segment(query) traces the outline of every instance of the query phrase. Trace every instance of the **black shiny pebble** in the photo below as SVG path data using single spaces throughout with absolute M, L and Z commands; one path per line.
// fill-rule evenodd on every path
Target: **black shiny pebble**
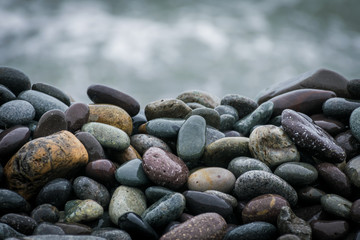
M 16 98 L 15 94 L 11 92 L 8 88 L 3 85 L 0 84 L 0 105 L 1 105 L 9 101 L 13 100 L 17 99 Z
M 80 140 L 80 141 L 84 146 L 88 153 L 89 158 L 89 162 L 96 161 L 94 160 L 102 159 L 106 158 L 105 155 L 104 149 L 103 148 L 96 138 L 91 134 L 87 132 L 79 132 L 74 135 Z
M 64 103 L 68 106 L 70 106 L 70 101 L 71 103 L 69 96 L 59 89 L 53 86 L 43 83 L 36 83 L 32 85 L 32 90 L 34 90 L 42 92 L 56 98 Z
M 4 223 L 10 226 L 17 231 L 23 234 L 27 235 L 31 235 L 38 224 L 37 223 L 34 219 L 28 216 L 17 214 L 11 213 L 3 215 L 0 219 L 0 222 Z
M 37 125 L 33 134 L 33 138 L 35 138 L 44 137 L 60 131 L 63 130 L 67 130 L 67 124 L 65 120 L 65 113 L 57 109 L 53 110 L 47 111 L 47 112 L 43 114 L 39 120 Z
M 158 239 L 158 235 L 150 225 L 142 220 L 140 216 L 135 213 L 131 212 L 130 212 L 123 214 L 118 220 L 118 226 L 123 230 L 129 233 L 132 238 L 135 239 L 144 239 L 153 240 Z
M 72 188 L 71 182 L 69 180 L 62 178 L 58 178 L 49 182 L 41 189 L 36 198 L 36 205 L 41 205 L 47 203 L 52 205 L 59 209 L 63 209 L 63 208 L 65 204 L 68 200 L 70 196 Z
M 33 209 L 30 215 L 37 223 L 44 222 L 56 223 L 59 219 L 60 217 L 59 212 L 57 208 L 49 204 L 42 204 Z
M 57 226 L 54 224 L 47 222 L 41 222 L 36 228 L 33 233 L 33 235 L 65 235 L 65 233 L 62 229 L 61 227 Z
M 28 211 L 32 210 L 30 205 L 22 196 L 15 192 L 10 190 L 4 189 L 0 189 L 0 215 L 7 213 L 30 212 Z
M 31 86 L 31 83 L 29 78 L 22 72 L 16 69 L 8 67 L 0 67 L 0 84 L 4 85 L 6 87 L 17 96 L 20 92 L 27 90 L 30 90 Z

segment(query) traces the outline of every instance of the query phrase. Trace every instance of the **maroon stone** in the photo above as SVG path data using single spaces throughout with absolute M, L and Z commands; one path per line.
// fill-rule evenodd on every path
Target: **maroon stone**
M 105 157 L 104 149 L 103 148 L 96 138 L 91 134 L 86 132 L 79 132 L 75 134 L 75 135 L 85 147 L 88 153 L 89 158 L 89 162 L 94 161 L 100 159 L 104 159 Z
M 65 118 L 67 123 L 67 127 L 69 131 L 74 133 L 75 131 L 79 130 L 82 126 L 83 125 L 88 122 L 89 114 L 90 113 L 88 105 L 81 103 L 76 103 L 72 105 L 65 111 Z
M 59 110 L 55 109 L 53 110 L 47 111 L 47 112 L 43 114 L 39 120 L 37 125 L 34 131 L 33 136 L 34 140 L 35 138 L 44 137 L 60 131 L 63 130 L 67 130 L 67 125 L 65 119 L 65 113 Z
M 31 133 L 30 129 L 28 127 L 20 126 L 14 126 L 10 128 L 5 130 L 0 133 L 0 162 L 5 165 L 6 163 L 12 156 L 14 154 L 27 142 L 29 141 Z
M 349 224 L 345 221 L 339 220 L 335 221 L 317 220 L 312 222 L 311 223 L 312 233 L 313 239 L 322 240 L 330 240 L 345 239 L 346 236 L 349 230 Z
M 360 143 L 352 134 L 351 130 L 349 130 L 339 134 L 336 136 L 335 137 L 336 142 L 345 150 L 347 156 L 347 160 L 351 159 L 356 156 L 358 155 L 360 148 Z
M 314 114 L 316 115 L 312 115 L 311 117 L 316 125 L 317 125 L 323 129 L 330 134 L 330 135 L 335 136 L 345 130 L 345 125 L 341 122 L 337 120 L 326 117 L 324 114 Z
M 116 168 L 115 164 L 111 161 L 106 159 L 100 159 L 88 163 L 86 167 L 86 176 L 87 176 L 103 184 L 108 185 L 113 185 L 116 183 L 115 174 Z

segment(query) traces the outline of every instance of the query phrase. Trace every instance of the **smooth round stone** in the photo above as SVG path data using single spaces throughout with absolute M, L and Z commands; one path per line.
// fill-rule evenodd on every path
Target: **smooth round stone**
M 228 105 L 236 109 L 237 112 L 240 119 L 244 117 L 254 111 L 258 106 L 258 104 L 250 98 L 236 94 L 226 94 L 221 100 L 221 105 Z
M 30 205 L 22 196 L 15 192 L 7 189 L 0 189 L 0 214 L 2 213 L 6 213 L 27 212 L 31 210 L 31 206 Z
M 112 196 L 109 207 L 109 213 L 111 220 L 114 224 L 118 224 L 119 217 L 128 212 L 133 212 L 140 215 L 147 209 L 146 203 L 146 199 L 144 193 L 139 189 L 131 187 L 123 186 L 119 186 L 115 191 Z
M 18 232 L 14 229 L 8 225 L 4 223 L 0 223 L 0 238 L 3 239 L 8 239 L 13 238 L 17 239 L 20 238 L 25 237 L 25 235 Z
M 177 95 L 177 99 L 181 100 L 186 103 L 190 103 L 193 102 L 198 103 L 206 107 L 210 108 L 214 108 L 219 105 L 220 101 L 217 97 L 205 92 L 196 90 L 192 90 L 194 91 L 189 91 L 181 93 L 178 97 Z
M 309 186 L 307 187 L 306 187 L 299 189 L 297 193 L 300 201 L 302 202 L 315 203 L 320 203 L 321 197 L 325 195 L 326 193 L 323 191 L 314 187 Z
M 277 235 L 277 231 L 276 227 L 272 224 L 267 222 L 263 222 L 259 221 L 241 225 L 232 230 L 228 232 L 224 238 L 224 240 L 270 240 L 275 239 Z
M 103 212 L 104 211 L 102 206 L 100 205 L 95 201 L 90 199 L 87 199 L 82 201 L 76 206 L 67 212 L 65 212 L 65 222 L 74 222 L 89 221 L 97 219 L 102 216 Z
M 238 202 L 236 198 L 229 194 L 224 193 L 216 190 L 207 190 L 203 192 L 214 195 L 224 200 L 228 203 L 234 208 L 236 208 L 238 204 Z
M 143 169 L 142 162 L 140 159 L 133 159 L 123 164 L 116 170 L 115 175 L 116 180 L 122 185 L 124 185 L 132 187 L 140 187 L 145 186 L 150 184 L 150 181 L 147 176 Z
M 28 90 L 23 92 L 18 95 L 18 99 L 27 101 L 28 102 L 34 107 L 35 111 L 35 118 L 38 119 L 46 112 L 52 110 L 57 109 L 61 111 L 65 112 L 68 107 L 68 106 L 59 100 L 49 95 L 33 90 Z
M 260 170 L 272 173 L 271 169 L 263 162 L 257 159 L 246 157 L 237 157 L 230 161 L 230 162 L 227 169 L 233 173 L 236 178 L 237 178 L 244 173 L 249 171 L 256 170 Z
M 104 104 L 112 104 L 120 107 L 130 114 L 130 116 L 134 116 L 138 113 L 140 109 L 140 105 L 137 100 L 136 100 L 132 97 L 124 93 L 113 88 L 108 87 L 103 85 L 90 85 L 87 90 L 87 94 L 91 100 L 95 103 Z
M 220 116 L 218 112 L 211 108 L 199 108 L 191 111 L 186 117 L 187 118 L 192 117 L 190 116 L 198 115 L 204 118 L 206 122 L 206 124 L 218 129 L 220 125 Z
M 97 139 L 91 134 L 87 132 L 79 132 L 74 135 L 78 138 L 78 139 L 83 145 L 88 153 L 89 161 L 90 162 L 100 159 L 104 159 L 105 157 L 104 149 L 103 148 Z
M 207 146 L 212 143 L 220 139 L 225 137 L 225 134 L 216 129 L 212 127 L 207 126 L 206 129 L 205 137 L 206 141 L 205 146 Z
M 351 114 L 349 122 L 350 128 L 353 135 L 359 142 L 360 140 L 360 107 L 358 108 L 356 108 Z
M 259 170 L 254 170 L 243 173 L 236 181 L 235 184 L 234 192 L 239 200 L 249 200 L 255 197 L 265 194 L 277 194 L 285 198 L 289 202 L 291 206 L 295 206 L 298 198 L 295 189 L 285 181 L 279 177 L 271 173 Z
M 125 231 L 114 228 L 104 228 L 106 229 L 102 229 L 94 230 L 91 234 L 92 236 L 101 237 L 108 240 L 131 240 L 131 236 L 126 232 Z
M 284 163 L 279 166 L 275 169 L 274 174 L 278 176 L 283 179 L 291 185 L 294 186 L 300 186 L 309 185 L 316 181 L 318 177 L 318 173 L 315 167 L 314 167 L 310 164 L 302 162 L 291 162 L 287 163 Z
M 291 139 L 297 146 L 304 150 L 309 152 L 310 154 L 319 159 L 325 161 L 337 163 L 340 163 L 346 159 L 346 153 L 335 141 L 328 133 L 316 125 L 311 122 L 312 120 L 292 110 L 287 109 L 282 112 L 282 126 L 284 130 Z
M 25 144 L 8 162 L 4 168 L 4 173 L 10 189 L 16 190 L 19 194 L 28 199 L 35 195 L 48 182 L 54 179 L 72 175 L 87 164 L 88 160 L 88 155 L 86 149 L 76 137 L 71 133 L 67 131 L 62 131 L 46 137 L 35 139 Z
M 50 181 L 41 189 L 36 198 L 36 204 L 39 205 L 47 203 L 52 205 L 58 208 L 58 209 L 62 209 L 66 202 L 69 198 L 71 193 L 72 187 L 71 183 L 69 180 L 62 178 L 57 178 L 51 181 Z
M 180 119 L 160 118 L 159 118 L 148 121 L 146 124 L 146 131 L 147 133 L 156 137 L 163 138 L 172 138 L 177 137 L 179 131 L 182 125 L 185 121 L 186 120 Z
M 10 226 L 17 231 L 23 234 L 27 235 L 31 235 L 36 227 L 37 227 L 37 222 L 32 218 L 27 216 L 11 213 L 4 215 L 0 218 L 0 222 L 3 223 L 4 223 Z
M 54 224 L 60 227 L 65 233 L 67 235 L 90 235 L 92 231 L 92 229 L 88 226 L 83 224 L 77 223 L 68 223 L 58 222 Z M 86 237 L 85 239 L 87 239 Z
M 65 235 L 65 232 L 58 226 L 57 226 L 54 224 L 46 222 L 41 222 L 36 228 L 33 233 L 33 235 Z
M 115 172 L 117 168 L 115 164 L 111 161 L 107 159 L 99 159 L 88 163 L 85 170 L 86 176 L 87 176 L 107 186 L 110 186 L 115 185 L 116 181 L 115 176 Z
M 336 216 L 345 218 L 349 219 L 350 217 L 350 211 L 352 204 L 352 202 L 351 202 L 346 199 L 335 194 L 327 194 L 321 197 L 321 205 L 324 210 Z
M 323 129 L 331 135 L 334 136 L 345 131 L 345 125 L 341 122 L 337 120 L 330 118 L 329 118 L 322 114 L 314 114 L 316 115 L 312 115 L 311 117 L 316 125 L 317 125 Z
M 53 86 L 43 83 L 36 83 L 32 85 L 32 90 L 34 90 L 42 92 L 51 96 L 59 100 L 68 106 L 70 106 L 70 97 L 62 91 L 59 89 Z
M 157 201 L 166 195 L 169 195 L 174 193 L 174 191 L 170 190 L 170 189 L 159 186 L 150 186 L 145 190 L 145 194 L 147 201 L 153 203 Z
M 142 159 L 141 155 L 139 154 L 135 148 L 130 145 L 128 148 L 121 152 L 107 149 L 106 155 L 115 163 L 120 164 L 120 165 L 131 160 L 136 159 Z
M 188 178 L 189 174 L 189 170 L 185 164 L 180 158 L 175 155 L 160 148 L 155 147 L 151 147 L 144 153 L 143 158 L 143 168 L 146 174 L 151 181 L 158 185 L 170 188 L 171 189 L 178 189 L 183 186 L 186 182 Z
M 250 156 L 249 145 L 249 138 L 241 137 L 225 137 L 227 138 L 222 138 L 206 146 L 204 152 L 203 157 L 203 161 L 205 166 L 214 167 L 220 167 L 227 168 L 230 161 L 236 157 L 243 156 Z
M 54 206 L 49 204 L 42 204 L 33 209 L 30 216 L 38 223 L 43 222 L 48 222 L 53 223 L 58 222 L 59 218 L 60 218 L 58 209 Z
M 194 164 L 195 166 L 197 161 L 203 154 L 205 146 L 206 123 L 204 118 L 197 115 L 195 115 L 188 118 L 181 127 L 178 134 L 176 147 L 177 149 L 177 154 L 182 160 L 186 162 L 190 162 L 190 165 Z
M 33 136 L 34 140 L 35 138 L 44 137 L 53 134 L 62 130 L 67 130 L 67 125 L 64 112 L 63 112 L 59 110 L 55 109 L 47 112 L 43 114 L 39 120 L 34 132 L 33 131 Z
M 350 210 L 350 216 L 351 220 L 353 220 L 355 222 L 360 223 L 360 199 L 357 199 L 357 200 L 353 202 L 351 207 Z
M 312 230 L 309 224 L 304 220 L 296 216 L 293 212 L 289 206 L 283 206 L 280 211 L 279 216 L 278 214 L 277 224 L 278 230 L 281 235 L 288 234 L 293 234 L 297 235 L 300 239 L 311 239 L 312 234 Z
M 360 102 L 359 100 L 355 100 L 343 98 L 335 97 L 337 98 L 332 98 L 327 100 L 323 105 L 322 109 L 324 114 L 327 116 L 336 118 L 340 119 L 344 118 L 348 118 L 351 114 L 356 108 L 360 107 Z
M 159 238 L 157 234 L 154 229 L 137 214 L 133 212 L 127 212 L 119 217 L 118 224 L 119 228 L 129 233 L 133 240 L 134 239 L 143 239 L 156 240 Z
M 157 118 L 178 118 L 183 119 L 193 110 L 182 101 L 177 99 L 168 99 L 166 100 L 161 100 L 155 101 L 150 103 L 145 106 L 145 115 L 148 121 Z
M 253 157 L 260 160 L 266 164 L 271 168 L 279 165 L 286 162 L 296 162 L 300 160 L 300 155 L 295 145 L 287 135 L 282 129 L 273 125 L 263 125 L 255 128 L 251 133 L 249 137 L 249 149 Z
M 31 131 L 28 127 L 20 126 L 14 126 L 5 130 L 0 133 L 0 158 L 2 163 L 6 164 L 7 160 L 21 148 L 30 138 Z
M 226 201 L 219 197 L 212 194 L 196 191 L 188 190 L 183 193 L 186 199 L 186 207 L 190 212 L 191 214 L 196 215 L 208 212 L 212 212 L 220 214 L 222 217 L 226 218 L 230 216 L 233 212 L 233 209 L 231 205 Z
M 72 132 L 74 132 L 81 129 L 81 128 L 84 124 L 88 122 L 89 117 L 90 113 L 89 107 L 87 104 L 81 103 L 73 103 L 65 112 L 65 117 L 67 124 L 68 130 Z
M 335 137 L 336 142 L 345 150 L 347 158 L 347 160 L 349 160 L 354 157 L 357 156 L 360 149 L 360 143 L 353 135 L 350 129 L 346 131 L 341 133 L 336 136 Z
M 231 130 L 236 122 L 236 120 L 232 115 L 228 114 L 224 114 L 220 116 L 220 123 L 219 130 L 223 131 L 230 130 Z
M 84 124 L 81 129 L 81 131 L 86 132 L 87 132 L 93 135 L 103 147 L 113 149 L 119 151 L 120 151 L 124 150 L 130 146 L 130 139 L 128 135 L 122 130 L 116 127 L 107 124 L 95 122 L 89 122 L 91 123 Z
M 170 147 L 162 140 L 158 138 L 151 135 L 145 134 L 138 134 L 131 136 L 130 141 L 131 139 L 131 144 L 140 155 L 142 156 L 145 152 L 147 150 L 151 147 L 157 147 L 163 149 L 163 150 L 168 152 L 172 152 Z
M 27 124 L 32 120 L 34 119 L 35 115 L 35 109 L 29 102 L 22 100 L 13 100 L 8 102 L 7 102 L 0 106 L 0 121 L 4 123 L 9 126 L 18 125 L 23 125 Z
M 221 105 L 217 106 L 214 110 L 218 112 L 220 116 L 225 114 L 230 115 L 234 117 L 235 121 L 239 120 L 239 115 L 237 110 L 233 107 L 229 105 Z
M 227 225 L 225 220 L 219 214 L 215 213 L 203 213 L 205 214 L 200 214 L 182 223 L 165 234 L 161 236 L 160 240 L 184 239 L 193 240 L 206 240 L 210 239 L 217 240 L 221 240 L 224 238 L 226 231 L 226 227 Z
M 216 167 L 206 167 L 208 168 L 203 168 L 196 171 L 191 174 L 190 175 L 187 182 L 187 186 L 189 190 L 199 191 L 214 190 L 226 193 L 230 193 L 234 186 L 236 179 L 233 173 L 227 169 Z
M 360 188 L 360 156 L 358 156 L 351 159 L 351 160 L 347 162 L 345 169 L 345 173 L 348 178 L 350 179 L 351 183 L 355 185 L 356 187 Z
M 158 228 L 166 226 L 169 222 L 173 221 L 180 217 L 183 212 L 185 208 L 186 203 L 185 202 L 185 198 L 182 194 L 178 193 L 174 193 L 172 194 L 166 195 L 150 206 L 142 215 L 142 219 L 149 224 L 154 228 Z
M 3 85 L 16 95 L 23 91 L 28 90 L 31 88 L 31 83 L 29 78 L 22 72 L 14 68 L 6 67 L 0 67 L 0 84 Z
M 349 93 L 350 94 L 352 99 L 360 99 L 360 79 L 351 79 L 353 80 L 349 80 L 347 85 L 347 89 Z
M 349 229 L 349 225 L 346 221 L 340 220 L 331 221 L 323 220 L 316 220 L 311 222 L 312 233 L 313 239 L 324 240 L 336 240 L 345 239 L 348 233 Z
M 74 180 L 73 185 L 73 189 L 75 194 L 78 198 L 83 200 L 88 199 L 94 200 L 104 208 L 106 208 L 108 205 L 110 201 L 110 194 L 105 186 L 97 182 L 90 178 L 83 176 L 79 176 Z
M 317 171 L 318 169 L 319 178 L 325 182 L 327 186 L 331 189 L 333 193 L 338 194 L 345 197 L 349 197 L 351 194 L 351 183 L 348 177 L 337 167 L 333 164 L 329 163 L 321 163 L 316 165 Z
M 16 99 L 16 98 L 15 94 L 8 89 L 8 88 L 3 85 L 0 84 L 0 94 L 1 98 L 0 101 L 0 105 L 4 104 L 5 103 Z
M 258 107 L 252 112 L 235 123 L 234 128 L 237 131 L 245 136 L 249 135 L 251 129 L 257 125 L 261 125 L 265 124 L 269 121 L 272 114 L 273 108 L 273 103 L 269 101 L 262 104 Z

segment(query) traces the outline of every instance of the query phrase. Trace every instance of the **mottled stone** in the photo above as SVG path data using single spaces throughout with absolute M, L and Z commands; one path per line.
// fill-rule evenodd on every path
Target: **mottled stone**
M 358 108 L 357 108 L 351 113 L 349 123 L 350 128 L 353 135 L 359 142 L 360 140 L 360 107 Z
M 188 113 L 189 115 L 189 113 L 193 110 L 182 101 L 177 99 L 168 99 L 166 100 L 160 100 L 152 102 L 146 105 L 145 110 L 145 115 L 148 121 L 157 118 L 177 118 L 184 119 Z
M 349 226 L 348 222 L 341 220 L 327 221 L 329 220 L 316 220 L 311 222 L 311 226 L 313 234 L 313 238 L 315 239 L 322 240 L 336 240 L 345 239 L 349 230 Z
M 70 181 L 66 179 L 62 178 L 57 178 L 51 181 L 50 181 L 41 189 L 36 198 L 36 204 L 39 205 L 47 203 L 52 205 L 60 209 L 64 206 L 66 202 L 69 198 L 71 193 L 72 187 L 72 185 Z
M 65 112 L 65 117 L 67 125 L 69 131 L 74 132 L 80 129 L 84 124 L 88 122 L 89 117 L 90 113 L 89 107 L 87 104 L 81 103 L 73 103 Z
M 91 234 L 92 236 L 101 237 L 108 240 L 131 240 L 131 236 L 126 232 L 125 231 L 114 228 L 106 228 L 102 229 L 94 230 Z
M 133 159 L 123 164 L 116 170 L 115 175 L 116 180 L 122 185 L 124 185 L 132 187 L 142 187 L 150 184 L 150 181 L 147 176 L 144 170 L 143 171 L 142 161 L 139 159 Z
M 0 189 L 0 214 L 3 213 L 8 213 L 13 212 L 11 213 L 22 212 L 26 212 L 30 211 L 30 205 L 22 196 L 15 192 L 7 189 Z
M 23 234 L 27 235 L 31 235 L 36 227 L 37 226 L 37 222 L 33 219 L 30 217 L 18 214 L 10 213 L 5 215 L 4 215 L 0 218 L 0 222 L 8 225 L 17 231 Z
M 177 137 L 179 131 L 182 125 L 185 121 L 186 120 L 180 119 L 162 118 L 159 118 L 148 121 L 146 124 L 146 129 L 147 133 L 156 137 L 163 138 L 172 138 Z
M 25 237 L 25 235 L 18 232 L 14 229 L 8 225 L 4 223 L 0 223 L 0 239 L 16 238 L 15 239 L 22 237 Z M 1 72 L 1 68 L 0 70 Z
M 189 170 L 185 164 L 180 158 L 173 154 L 156 147 L 151 147 L 144 153 L 143 158 L 143 168 L 148 178 L 156 184 L 162 186 L 167 187 L 171 189 L 177 189 L 183 186 L 186 182 L 189 175 Z
M 54 224 L 46 222 L 41 222 L 36 228 L 33 233 L 33 235 L 65 235 L 65 232 L 58 226 L 57 226 Z
M 205 136 L 206 140 L 205 146 L 207 146 L 212 143 L 220 139 L 225 137 L 225 134 L 219 131 L 219 130 L 209 126 L 206 127 L 206 132 Z
M 170 147 L 162 140 L 156 137 L 146 134 L 137 134 L 132 136 L 131 135 L 130 141 L 131 139 L 131 144 L 140 155 L 143 155 L 147 149 L 148 150 L 151 147 L 157 147 L 163 149 L 163 150 L 168 152 L 172 152 Z
M 0 161 L 5 165 L 8 160 L 12 157 L 12 155 L 16 153 L 30 138 L 31 131 L 28 127 L 20 126 L 14 126 L 5 130 L 0 133 Z
M 106 186 L 111 186 L 115 185 L 116 181 L 115 177 L 116 165 L 111 161 L 107 159 L 99 159 L 88 163 L 85 170 L 86 176 L 87 176 L 105 185 Z
M 94 200 L 104 208 L 106 208 L 108 205 L 110 201 L 110 194 L 105 186 L 97 182 L 90 178 L 83 176 L 79 176 L 74 180 L 73 185 L 73 189 L 75 194 L 78 198 L 83 200 L 88 199 Z
M 74 222 L 89 221 L 97 219 L 102 216 L 103 212 L 104 211 L 102 206 L 100 205 L 95 201 L 90 199 L 87 199 L 82 201 L 78 204 L 69 210 L 67 212 L 65 209 L 65 222 Z
M 355 222 L 360 223 L 360 199 L 358 199 L 354 201 L 351 206 L 350 211 L 350 216 L 351 220 L 353 220 Z
M 206 124 L 213 127 L 218 129 L 220 125 L 220 116 L 218 112 L 211 108 L 199 108 L 191 111 L 186 117 L 187 118 L 192 117 L 190 116 L 198 115 L 204 118 L 206 122 Z
M 332 136 L 335 136 L 340 133 L 345 131 L 345 125 L 341 122 L 332 118 L 329 118 L 327 117 L 323 114 L 314 114 L 316 115 L 312 115 L 311 117 L 315 124 L 322 128 Z
M 232 172 L 226 169 L 217 167 L 206 167 L 208 168 L 203 168 L 195 171 L 190 175 L 187 182 L 187 186 L 189 190 L 199 191 L 214 190 L 226 193 L 230 193 L 234 186 L 236 179 Z
M 51 96 L 59 100 L 68 106 L 70 106 L 70 97 L 62 91 L 54 86 L 43 83 L 36 83 L 31 86 L 32 90 L 36 90 L 37 91 L 42 92 Z
M 360 188 L 360 156 L 358 156 L 351 159 L 351 160 L 347 162 L 345 169 L 345 173 L 348 178 L 350 179 L 351 183 L 355 185 L 356 187 Z
M 86 165 L 88 161 L 88 155 L 85 148 L 77 138 L 71 133 L 67 131 L 62 131 L 55 134 L 45 137 L 33 140 L 25 144 L 9 161 L 4 168 L 4 172 L 9 188 L 14 190 L 27 199 L 32 197 L 35 194 L 49 181 L 59 177 L 70 176 L 80 168 Z
M 324 210 L 336 216 L 349 219 L 350 217 L 350 209 L 353 203 L 346 199 L 335 194 L 327 194 L 321 197 L 321 205 Z
M 31 83 L 29 78 L 22 72 L 21 71 L 14 68 L 6 67 L 0 67 L 0 84 L 3 85 L 13 92 L 16 95 L 23 91 L 28 90 L 31 88 Z
M 12 100 L 1 105 L 0 108 L 0 121 L 4 123 L 8 126 L 21 125 L 25 125 L 29 123 L 34 119 L 35 115 L 35 110 L 33 106 L 28 102 L 23 100 Z
M 175 192 L 167 188 L 159 186 L 149 186 L 145 191 L 145 193 L 147 201 L 153 203 L 157 201 L 166 195 L 172 194 Z
M 346 131 L 341 133 L 336 136 L 335 135 L 335 140 L 338 144 L 340 146 L 345 150 L 347 158 L 347 160 L 349 160 L 358 155 L 358 153 L 360 150 L 360 143 L 353 135 L 350 129 Z
M 91 134 L 87 132 L 79 132 L 75 134 L 75 135 L 84 146 L 88 153 L 89 158 L 89 162 L 91 162 L 100 159 L 104 159 L 105 157 L 104 149 L 103 148 L 97 139 Z
M 277 194 L 285 198 L 290 204 L 292 206 L 296 205 L 298 197 L 296 192 L 294 188 L 285 181 L 279 177 L 271 173 L 259 170 L 254 170 L 243 173 L 236 181 L 235 184 L 234 192 L 239 200 L 249 200 L 255 197 L 265 194 Z
M 131 235 L 132 239 L 143 239 L 156 240 L 159 238 L 157 234 L 154 229 L 137 214 L 133 212 L 127 212 L 119 217 L 118 224 L 119 228 L 125 231 Z
M 284 130 L 287 134 L 297 146 L 304 150 L 308 152 L 315 157 L 321 160 L 330 162 L 339 163 L 346 159 L 346 153 L 335 141 L 329 134 L 319 127 L 311 122 L 311 119 L 307 118 L 300 114 L 292 110 L 287 109 L 283 111 L 282 116 L 282 126 Z
M 186 103 L 194 102 L 202 105 L 209 108 L 214 108 L 219 105 L 220 101 L 217 97 L 205 92 L 196 90 L 192 90 L 194 91 L 189 91 L 181 93 L 178 97 L 177 95 L 177 99 L 181 100 Z
M 63 130 L 67 130 L 67 125 L 64 112 L 63 112 L 59 110 L 56 109 L 48 111 L 41 116 L 35 129 L 33 133 L 33 138 L 36 139 L 34 138 L 44 137 L 55 133 Z
M 275 239 L 277 235 L 277 231 L 276 227 L 272 224 L 265 222 L 260 222 L 262 221 L 258 222 L 254 222 L 246 224 L 244 224 L 235 228 L 227 233 L 223 240 L 270 240 Z
M 310 203 L 320 203 L 321 197 L 325 195 L 326 193 L 323 191 L 317 188 L 309 186 L 302 188 L 297 191 L 299 199 L 301 202 Z
M 222 240 L 225 235 L 226 231 L 226 223 L 224 219 L 218 214 L 214 213 L 203 213 L 205 214 L 200 214 L 179 225 L 162 236 L 161 236 L 160 240 L 182 239 L 193 240 L 206 240 L 210 239 L 215 240 Z
M 302 162 L 290 162 L 288 163 L 284 163 L 279 166 L 275 169 L 274 174 L 278 176 L 283 179 L 291 185 L 296 187 L 299 186 L 309 185 L 316 181 L 318 177 L 318 173 L 315 167 L 310 164 Z
M 49 204 L 42 204 L 33 209 L 30 216 L 38 223 L 43 222 L 48 222 L 53 223 L 58 222 L 58 221 L 60 217 L 58 209 L 54 206 Z
M 352 99 L 360 99 L 360 79 L 351 79 L 353 80 L 349 80 L 347 85 L 347 89 Z
M 238 203 L 237 199 L 233 196 L 229 194 L 215 190 L 207 190 L 203 192 L 214 195 L 224 200 L 228 203 L 234 208 L 236 208 L 238 204 Z
M 238 116 L 240 119 L 244 117 L 254 111 L 258 106 L 258 104 L 250 98 L 236 94 L 226 94 L 221 100 L 221 105 L 228 105 L 236 109 Z
M 11 90 L 4 86 L 5 85 L 0 84 L 0 105 L 4 104 L 5 103 L 16 99 L 15 93 L 11 92 Z
M 257 159 L 246 157 L 237 157 L 230 161 L 227 169 L 232 172 L 235 176 L 237 178 L 244 173 L 253 170 L 260 170 L 272 173 L 271 169 L 263 162 Z
M 278 216 L 277 223 L 278 229 L 281 235 L 286 234 L 292 234 L 297 235 L 300 239 L 305 240 L 311 240 L 312 232 L 312 230 L 309 224 L 304 220 L 298 217 L 294 214 L 289 206 L 283 206 L 280 211 L 279 215 Z

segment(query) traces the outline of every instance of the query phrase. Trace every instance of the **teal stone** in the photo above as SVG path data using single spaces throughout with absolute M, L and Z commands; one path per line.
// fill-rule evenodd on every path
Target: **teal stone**
M 196 115 L 202 116 L 205 120 L 207 125 L 211 126 L 218 129 L 220 125 L 220 116 L 218 112 L 211 108 L 199 108 L 191 111 L 186 117 L 186 118 L 190 118 L 188 117 Z
M 65 216 L 65 222 L 75 223 L 78 222 L 87 221 L 91 221 L 100 218 L 103 214 L 104 211 L 102 206 L 95 201 L 90 199 L 86 199 L 79 202 L 75 202 L 77 203 L 69 209 L 67 209 Z
M 357 187 L 360 188 L 360 157 L 358 156 L 356 157 L 351 159 L 346 165 L 345 169 L 345 173 L 350 180 L 352 184 L 353 184 Z
M 250 131 L 254 126 L 259 125 L 263 125 L 267 123 L 270 119 L 273 111 L 273 106 L 275 105 L 271 102 L 269 101 L 264 103 L 263 103 L 251 113 L 243 118 L 236 122 L 234 126 L 234 129 L 245 136 L 248 136 Z
M 234 117 L 235 121 L 239 120 L 239 115 L 236 109 L 233 107 L 229 105 L 221 105 L 217 106 L 214 110 L 216 110 L 220 115 L 221 116 L 227 114 L 228 114 Z
M 205 146 L 205 142 L 206 122 L 204 118 L 197 115 L 195 115 L 188 118 L 184 123 L 180 129 L 178 134 L 177 143 L 176 148 L 177 146 L 177 154 L 183 161 L 188 162 L 196 162 L 203 154 Z
M 89 122 L 91 123 L 84 124 L 81 129 L 81 131 L 90 133 L 91 134 L 95 137 L 102 146 L 108 148 L 120 151 L 122 151 L 126 149 L 130 146 L 130 139 L 128 135 L 122 130 L 116 127 L 107 124 L 95 122 Z
M 332 214 L 336 216 L 348 219 L 350 218 L 350 211 L 352 204 L 350 201 L 338 195 L 334 194 L 327 194 L 321 197 L 321 205 L 323 209 L 327 212 Z
M 235 108 L 238 114 L 239 118 L 242 118 L 254 111 L 258 106 L 258 104 L 253 100 L 247 97 L 236 94 L 226 94 L 221 100 L 221 105 L 227 105 L 231 106 Z
M 217 129 L 213 128 L 214 127 L 207 126 L 206 128 L 206 132 L 205 136 L 206 140 L 205 146 L 206 146 L 220 139 L 225 137 L 225 134 Z
M 229 114 L 224 114 L 220 116 L 220 123 L 219 130 L 224 131 L 228 130 L 232 130 L 233 127 L 236 122 L 235 117 Z
M 328 99 L 323 103 L 322 108 L 323 113 L 327 116 L 339 119 L 344 118 L 348 118 L 351 114 L 356 108 L 360 107 L 360 100 L 347 99 L 345 98 L 334 97 L 329 99 Z
M 13 228 L 8 225 L 4 223 L 0 223 L 0 239 L 15 238 L 15 239 L 25 237 L 25 235 L 21 233 L 20 233 Z
M 142 161 L 139 159 L 135 159 L 128 161 L 123 164 L 116 170 L 115 175 L 116 180 L 122 185 L 130 186 L 131 187 L 140 187 L 145 186 L 150 184 L 150 181 L 146 175 L 143 169 L 142 165 Z
M 4 123 L 8 126 L 21 125 L 25 125 L 29 123 L 34 119 L 35 115 L 35 110 L 33 106 L 28 102 L 23 100 L 13 100 L 8 102 L 7 102 L 0 106 L 0 122 Z
M 205 193 L 210 193 L 208 194 L 214 195 L 222 199 L 232 206 L 234 209 L 238 206 L 238 202 L 236 198 L 229 194 L 215 190 L 206 190 Z
M 302 186 L 309 185 L 313 183 L 317 180 L 318 176 L 318 173 L 316 169 L 313 165 L 307 163 L 301 162 L 290 162 L 288 163 L 284 163 L 279 166 L 275 169 L 274 174 L 280 177 L 293 186 Z
M 146 124 L 146 131 L 147 133 L 156 137 L 163 138 L 172 138 L 177 137 L 179 131 L 182 125 L 185 121 L 186 120 L 180 119 L 162 118 L 159 118 L 148 121 Z
M 148 201 L 153 203 L 157 201 L 166 195 L 169 195 L 174 193 L 175 192 L 167 188 L 159 186 L 150 186 L 152 187 L 148 187 L 145 191 L 145 194 L 146 198 Z
M 358 107 L 351 113 L 349 123 L 351 131 L 354 137 L 359 141 L 360 141 L 360 107 Z
M 257 221 L 259 222 L 254 222 L 242 225 L 231 230 L 227 233 L 223 239 L 224 240 L 271 240 L 276 238 L 277 236 L 277 229 L 273 224 L 265 222 L 263 222 Z
M 142 215 L 142 219 L 149 224 L 154 228 L 158 228 L 166 226 L 170 222 L 175 220 L 180 217 L 184 210 L 186 205 L 185 198 L 182 194 L 178 193 L 173 193 L 173 194 L 165 196 L 150 206 Z
M 256 170 L 260 170 L 272 173 L 271 169 L 264 163 L 261 161 L 253 158 L 245 157 L 237 157 L 230 161 L 230 162 L 227 169 L 232 172 L 235 176 L 237 178 L 244 173 L 249 171 Z

